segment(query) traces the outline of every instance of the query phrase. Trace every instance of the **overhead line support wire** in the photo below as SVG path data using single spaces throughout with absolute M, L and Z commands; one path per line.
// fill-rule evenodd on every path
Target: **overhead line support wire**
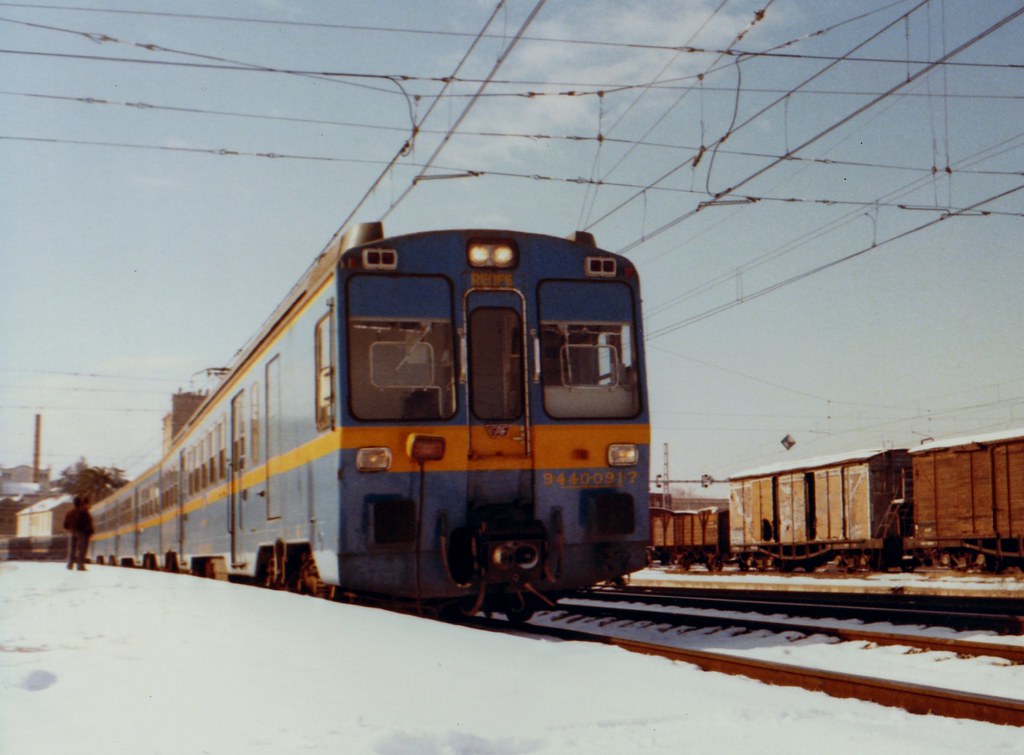
M 853 111 L 843 118 L 747 177 L 732 187 L 713 195 L 716 199 L 733 192 L 786 160 L 792 155 L 815 143 L 891 95 L 929 73 L 947 60 L 961 53 L 1003 26 L 1024 14 L 1024 5 L 957 47 L 937 60 L 910 75 L 894 86 Z
M 806 141 L 775 159 L 729 188 L 713 194 L 713 199 L 720 199 L 734 192 L 776 166 L 790 159 L 793 155 L 818 141 L 855 118 L 886 98 L 930 72 L 947 60 L 954 57 L 1017 18 L 1024 14 L 1024 5 L 955 48 L 944 56 L 918 71 L 909 75 L 907 78 L 853 111 Z M 623 248 L 627 251 L 695 215 L 702 208 L 698 207 L 665 224 L 653 232 L 645 232 L 644 237 Z M 590 227 L 600 222 L 639 195 L 635 195 L 603 216 Z M 768 105 L 736 128 L 740 129 L 774 105 Z M 683 163 L 662 176 L 655 183 L 659 183 L 688 163 Z M 803 82 L 807 83 L 823 73 L 829 66 Z M 931 0 L 925 0 L 905 15 L 907 15 Z M 867 40 L 852 49 L 857 49 L 867 43 Z M 727 133 L 718 143 L 722 142 L 731 134 Z M 871 37 L 876 38 L 881 31 Z
M 458 72 L 467 61 L 486 31 L 494 21 L 504 4 L 504 0 L 499 1 L 478 34 L 457 65 L 451 76 L 447 77 L 441 90 L 418 123 L 413 119 L 412 132 L 408 140 L 402 145 L 383 170 L 342 222 L 325 246 L 324 251 L 334 242 L 348 224 L 402 157 L 409 153 L 413 146 L 422 126 L 430 116 L 435 108 L 442 98 L 443 94 L 455 79 Z
M 734 134 L 805 86 L 823 75 L 849 56 L 866 45 L 928 3 L 932 0 L 921 0 L 918 4 L 871 35 L 851 48 L 842 56 L 821 69 L 792 88 L 786 93 L 769 103 L 732 130 L 727 132 L 707 148 L 713 149 L 718 147 Z M 640 196 L 639 192 L 620 203 L 582 230 L 590 230 L 617 212 Z M 687 166 L 692 164 L 693 157 L 674 167 L 653 181 L 649 186 L 653 188 Z M 662 232 L 693 215 L 693 210 L 662 228 Z M 657 234 L 645 234 L 641 242 L 652 237 Z M 703 147 L 698 156 L 702 155 L 705 150 Z
M 533 21 L 545 4 L 547 0 L 539 0 L 516 34 L 496 61 L 488 75 L 480 85 L 476 93 L 463 110 L 455 122 L 449 129 L 422 169 L 405 190 L 389 207 L 380 218 L 386 219 L 390 214 L 411 192 L 416 187 L 418 180 L 422 179 L 433 163 L 452 138 L 496 73 L 507 59 Z
M 438 156 L 459 129 L 480 96 L 518 43 L 523 34 L 548 0 L 540 0 L 524 21 L 515 36 L 495 62 L 495 64 L 477 89 L 475 94 L 468 102 L 457 120 L 447 131 L 423 167 L 397 199 L 393 201 L 381 216 L 382 221 L 405 199 L 409 196 L 426 174 Z M 354 209 L 346 219 L 346 223 L 355 215 Z

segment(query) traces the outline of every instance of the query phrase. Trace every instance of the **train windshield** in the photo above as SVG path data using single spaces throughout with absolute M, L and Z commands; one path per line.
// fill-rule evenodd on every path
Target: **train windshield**
M 453 341 L 450 285 L 443 278 L 356 276 L 349 281 L 348 349 L 350 401 L 352 415 L 368 420 L 410 420 L 451 418 L 455 412 Z
M 547 414 L 557 418 L 620 418 L 636 416 L 640 403 L 634 336 L 632 293 L 626 285 L 616 282 L 584 282 L 551 281 L 541 284 L 540 291 L 541 335 L 541 364 L 544 404 Z

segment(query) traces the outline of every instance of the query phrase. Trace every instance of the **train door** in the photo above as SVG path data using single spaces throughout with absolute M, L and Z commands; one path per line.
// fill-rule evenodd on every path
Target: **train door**
M 133 555 L 135 559 L 135 563 L 138 563 L 142 555 L 141 550 L 141 540 L 142 518 L 136 494 L 132 493 L 127 499 L 132 512 L 133 530 Z
M 227 523 L 230 540 L 230 551 L 231 565 L 238 565 L 238 535 L 242 525 L 240 513 L 242 499 L 244 492 L 242 488 L 246 454 L 246 400 L 245 391 L 241 390 L 233 398 L 231 404 L 231 456 L 228 498 L 229 502 Z
M 195 453 L 193 449 L 191 463 L 187 463 L 186 451 L 180 451 L 178 472 L 179 476 L 179 483 L 177 487 L 176 517 L 177 521 L 177 552 L 180 554 L 184 553 L 185 527 L 185 502 L 192 491 L 192 486 L 190 482 L 193 478 L 193 473 L 195 466 Z
M 477 290 L 469 291 L 465 299 L 464 318 L 467 329 L 464 342 L 466 360 L 464 377 L 468 378 L 468 499 L 472 505 L 503 504 L 507 503 L 532 504 L 532 456 L 527 379 L 525 301 L 521 293 L 513 290 Z

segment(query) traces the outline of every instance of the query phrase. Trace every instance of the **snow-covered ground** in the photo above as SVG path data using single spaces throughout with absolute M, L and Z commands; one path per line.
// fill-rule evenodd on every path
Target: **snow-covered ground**
M 500 635 L 369 609 L 176 575 L 94 566 L 84 573 L 66 571 L 61 564 L 0 563 L 0 753 L 295 753 L 546 753 L 715 752 L 806 753 L 1024 753 L 1024 732 L 1018 728 L 908 714 L 898 710 L 701 671 L 689 665 L 590 644 L 547 641 Z M 980 659 L 964 663 L 959 673 L 976 675 L 981 682 L 1011 670 Z

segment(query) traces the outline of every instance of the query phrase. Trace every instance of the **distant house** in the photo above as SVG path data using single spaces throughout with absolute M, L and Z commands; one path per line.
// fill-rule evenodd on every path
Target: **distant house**
M 48 486 L 50 481 L 50 469 L 40 469 L 38 472 L 38 479 L 36 479 L 36 472 L 32 466 L 28 465 L 19 465 L 8 468 L 0 468 L 0 487 L 6 488 L 11 483 L 17 484 L 24 483 L 40 485 L 44 487 Z
M 17 531 L 17 512 L 29 505 L 19 498 L 5 497 L 0 499 L 0 538 L 15 536 Z
M 66 534 L 63 529 L 63 520 L 66 513 L 72 506 L 72 495 L 63 495 L 44 499 L 17 512 L 17 527 L 16 536 L 21 537 L 44 537 Z

